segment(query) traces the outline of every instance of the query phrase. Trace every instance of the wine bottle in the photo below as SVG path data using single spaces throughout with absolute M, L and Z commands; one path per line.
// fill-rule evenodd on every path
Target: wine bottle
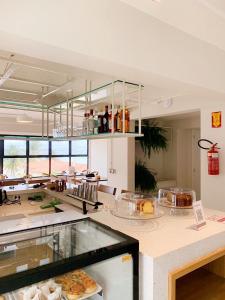
M 106 105 L 105 108 L 105 112 L 103 116 L 103 132 L 105 133 L 109 132 L 109 116 L 108 109 L 108 105 Z

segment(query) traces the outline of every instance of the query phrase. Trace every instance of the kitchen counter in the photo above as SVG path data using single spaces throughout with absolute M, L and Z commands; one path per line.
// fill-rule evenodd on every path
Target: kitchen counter
M 145 221 L 134 221 L 118 218 L 112 215 L 109 210 L 103 208 L 98 212 L 87 215 L 95 220 L 133 237 L 139 240 L 140 246 L 140 300 L 168 300 L 168 273 L 183 265 L 201 257 L 221 247 L 225 247 L 225 224 L 207 220 L 207 225 L 199 231 L 191 229 L 194 222 L 194 217 L 191 211 L 188 215 L 178 216 L 169 216 L 168 210 L 164 209 L 164 214 L 161 218 Z M 61 222 L 61 220 L 71 220 L 74 218 L 83 218 L 84 216 L 79 213 L 76 208 L 70 205 L 75 203 L 74 200 L 66 196 L 66 194 L 45 190 L 46 193 L 62 200 L 63 203 L 71 204 L 65 206 L 65 212 L 46 216 L 38 216 L 31 218 L 31 222 L 25 219 L 19 220 L 15 220 L 16 225 L 11 220 L 7 221 L 7 230 L 3 223 L 0 227 L 0 233 L 11 230 L 21 230 L 24 226 L 37 227 L 48 222 Z M 99 200 L 108 203 L 114 201 L 114 196 L 99 192 Z M 225 213 L 207 209 L 205 210 L 207 216 L 218 215 L 225 215 Z

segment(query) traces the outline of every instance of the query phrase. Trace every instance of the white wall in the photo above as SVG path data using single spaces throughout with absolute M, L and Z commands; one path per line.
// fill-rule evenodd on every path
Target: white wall
M 117 139 L 112 139 L 108 141 L 108 164 L 109 168 L 113 168 L 116 172 L 113 174 L 108 172 L 108 184 L 111 186 L 118 187 L 116 188 L 121 189 L 134 190 L 135 182 L 134 178 L 135 166 L 135 142 L 134 138 L 115 138 Z
M 207 154 L 205 150 L 201 150 L 201 196 L 204 206 L 225 211 L 225 200 L 223 199 L 225 194 L 225 126 L 224 124 L 225 104 L 224 100 L 219 99 L 215 98 L 213 102 L 209 99 L 190 97 L 187 96 L 182 98 L 174 100 L 172 107 L 166 109 L 159 105 L 155 105 L 147 104 L 143 105 L 142 110 L 145 117 L 152 117 L 152 118 L 164 115 L 166 116 L 180 113 L 189 112 L 196 110 L 200 110 L 201 118 L 201 138 L 206 138 L 210 139 L 214 142 L 218 142 L 220 148 L 220 175 L 216 176 L 212 176 L 208 175 Z M 222 111 L 222 128 L 211 128 L 211 113 L 215 111 Z
M 218 209 L 225 211 L 225 122 L 225 117 L 224 119 L 225 111 L 225 104 L 217 106 L 215 105 L 207 109 L 202 109 L 201 114 L 201 134 L 202 138 L 206 138 L 213 141 L 213 142 L 217 142 L 220 148 L 220 175 L 216 176 L 208 175 L 207 155 L 207 151 L 201 149 L 201 184 L 202 198 L 205 206 Z M 211 111 L 222 111 L 222 128 L 211 128 Z
M 89 143 L 89 169 L 93 171 L 96 170 L 99 172 L 100 176 L 104 177 L 108 177 L 108 140 L 104 139 L 100 140 L 90 140 Z

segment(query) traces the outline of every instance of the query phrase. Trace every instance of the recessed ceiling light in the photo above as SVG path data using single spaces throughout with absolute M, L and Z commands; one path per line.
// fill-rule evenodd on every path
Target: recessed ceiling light
M 32 117 L 31 119 L 28 115 L 24 114 L 21 114 L 23 115 L 18 115 L 16 119 L 16 122 L 19 123 L 32 123 L 33 122 Z

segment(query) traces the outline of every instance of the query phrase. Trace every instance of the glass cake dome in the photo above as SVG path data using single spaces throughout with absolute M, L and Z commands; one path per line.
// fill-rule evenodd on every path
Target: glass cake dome
M 163 215 L 162 214 L 162 213 L 159 209 L 158 202 L 157 198 L 155 198 L 150 195 L 140 194 L 142 193 L 125 192 L 127 193 L 121 193 L 116 199 L 114 209 L 112 210 L 112 214 L 118 217 L 129 219 L 139 220 L 143 220 L 157 218 Z
M 196 194 L 194 190 L 181 188 L 175 187 L 171 188 L 163 189 L 159 189 L 158 196 L 159 204 L 162 206 L 170 208 L 183 209 L 192 209 L 193 205 L 193 202 L 197 201 L 196 200 Z

